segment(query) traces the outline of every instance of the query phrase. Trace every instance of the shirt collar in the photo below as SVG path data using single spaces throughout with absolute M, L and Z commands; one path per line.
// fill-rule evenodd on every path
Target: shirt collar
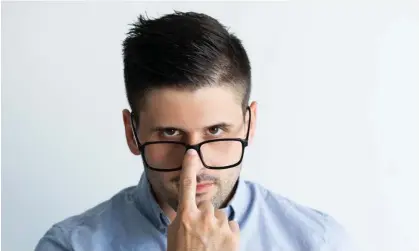
M 164 213 L 154 198 L 153 194 L 151 190 L 151 187 L 146 176 L 144 171 L 137 186 L 134 191 L 134 201 L 138 210 L 149 220 L 150 220 L 152 224 L 160 230 L 163 231 L 165 225 L 168 225 L 168 219 L 163 217 Z
M 137 207 L 156 227 L 162 231 L 164 231 L 170 223 L 170 221 L 158 204 L 155 199 L 152 192 L 150 185 L 144 171 L 141 176 L 140 180 L 135 190 L 134 198 Z M 230 220 L 234 220 L 240 222 L 244 215 L 249 204 L 250 200 L 250 195 L 247 188 L 245 181 L 239 177 L 235 193 L 232 199 L 228 204 L 223 210 L 228 215 Z
M 235 193 L 229 204 L 228 204 L 232 211 L 232 216 L 229 220 L 234 220 L 238 222 L 240 226 L 240 224 L 245 214 L 248 210 L 247 210 L 251 201 L 250 194 L 249 190 L 246 183 L 243 179 L 239 177 Z

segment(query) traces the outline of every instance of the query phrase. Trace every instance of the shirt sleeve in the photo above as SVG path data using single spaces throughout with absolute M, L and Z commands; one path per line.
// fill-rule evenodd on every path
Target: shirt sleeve
M 63 229 L 56 225 L 51 227 L 39 241 L 36 247 L 35 246 L 35 251 L 72 251 L 71 247 L 66 240 L 67 237 Z
M 323 250 L 332 251 L 361 251 L 361 250 L 356 244 L 354 240 L 350 234 L 346 231 L 342 225 L 341 225 L 331 217 L 329 215 L 328 220 L 328 225 L 326 233 L 326 246 L 328 247 Z

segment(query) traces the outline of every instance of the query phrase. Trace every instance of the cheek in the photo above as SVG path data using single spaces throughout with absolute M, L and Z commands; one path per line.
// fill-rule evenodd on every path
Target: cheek
M 151 184 L 155 189 L 162 190 L 173 189 L 173 187 L 175 183 L 173 181 L 179 174 L 173 172 L 169 173 L 159 172 L 148 170 L 146 174 L 148 179 Z
M 240 170 L 238 167 L 234 167 L 236 168 L 232 168 L 223 170 L 215 171 L 216 172 L 212 174 L 216 177 L 217 177 L 221 185 L 229 184 L 235 182 L 238 176 L 239 176 Z

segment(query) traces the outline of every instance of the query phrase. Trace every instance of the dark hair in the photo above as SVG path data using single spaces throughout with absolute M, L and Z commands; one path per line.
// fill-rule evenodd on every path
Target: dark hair
M 251 90 L 251 68 L 247 54 L 240 40 L 234 35 L 228 32 L 226 28 L 215 19 L 207 15 L 193 12 L 176 12 L 155 19 L 150 19 L 140 15 L 137 22 L 133 23 L 123 43 L 124 77 L 127 97 L 129 104 L 134 113 L 141 106 L 147 91 L 164 87 L 185 88 L 194 89 L 209 85 L 221 85 L 232 86 L 241 96 L 244 113 L 248 104 Z

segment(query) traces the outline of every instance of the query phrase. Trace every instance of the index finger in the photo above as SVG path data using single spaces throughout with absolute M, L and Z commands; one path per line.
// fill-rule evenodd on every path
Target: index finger
M 196 151 L 190 148 L 186 153 L 182 165 L 182 171 L 180 177 L 179 200 L 179 210 L 181 211 L 187 209 L 197 209 L 196 200 L 196 176 L 199 163 L 199 157 Z

